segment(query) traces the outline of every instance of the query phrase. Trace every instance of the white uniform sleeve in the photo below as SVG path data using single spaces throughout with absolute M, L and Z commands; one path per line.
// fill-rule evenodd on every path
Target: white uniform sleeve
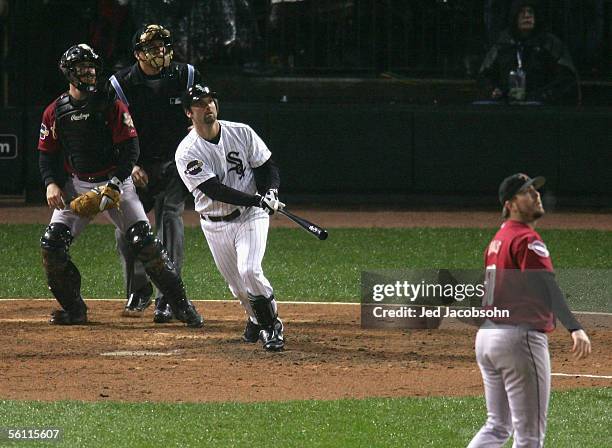
M 175 158 L 178 172 L 183 182 L 189 191 L 193 192 L 199 185 L 216 176 L 212 169 L 211 163 L 202 154 L 196 155 L 192 151 L 182 152 L 177 151 Z
M 252 168 L 256 168 L 264 164 L 271 156 L 271 152 L 263 141 L 250 126 L 246 127 L 248 133 L 247 137 L 249 164 Z

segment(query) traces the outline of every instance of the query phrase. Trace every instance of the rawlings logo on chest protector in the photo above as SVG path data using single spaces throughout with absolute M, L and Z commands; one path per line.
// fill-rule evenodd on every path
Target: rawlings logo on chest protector
M 71 121 L 77 121 L 86 120 L 89 118 L 90 114 L 88 113 L 80 113 L 78 114 L 74 114 L 70 116 Z

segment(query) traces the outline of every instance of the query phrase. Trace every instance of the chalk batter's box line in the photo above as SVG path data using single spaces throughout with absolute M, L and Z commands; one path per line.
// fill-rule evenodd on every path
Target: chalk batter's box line
M 576 374 L 556 373 L 551 373 L 551 376 L 568 377 L 584 377 L 588 378 L 605 379 L 612 379 L 612 376 L 602 375 L 582 374 L 578 373 Z
M 296 305 L 331 305 L 336 306 L 340 305 L 345 306 L 359 306 L 362 304 L 358 302 L 328 302 L 320 301 L 322 302 L 312 301 L 277 301 L 283 304 L 283 306 L 295 304 Z M 13 298 L 0 298 L 0 302 L 5 301 L 55 301 L 55 298 L 31 298 L 27 299 Z M 200 302 L 225 303 L 238 303 L 237 299 L 233 300 L 227 299 L 190 299 L 191 301 Z M 612 313 L 602 312 L 580 311 L 572 311 L 576 314 L 589 315 L 612 316 Z M 116 298 L 112 299 L 87 299 L 87 301 L 110 301 L 125 302 L 125 298 Z M 410 306 L 412 305 L 398 304 L 385 304 L 385 306 Z M 434 307 L 443 306 L 445 305 L 413 305 L 416 306 L 429 306 Z M 371 306 L 376 304 L 367 304 Z

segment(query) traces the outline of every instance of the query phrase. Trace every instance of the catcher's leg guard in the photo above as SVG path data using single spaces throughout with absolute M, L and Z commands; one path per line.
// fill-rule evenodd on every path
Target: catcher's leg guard
M 267 297 L 263 296 L 256 296 L 249 294 L 249 300 L 254 313 L 261 328 L 259 335 L 265 349 L 271 351 L 277 351 L 284 349 L 284 338 L 282 321 L 278 317 L 275 305 L 274 296 Z
M 60 223 L 51 223 L 47 228 L 40 241 L 44 268 L 49 288 L 62 307 L 64 311 L 55 312 L 51 320 L 52 323 L 62 324 L 81 323 L 86 322 L 86 307 L 80 295 L 81 277 L 78 270 L 71 260 L 68 251 L 73 238 L 69 227 Z
M 191 327 L 199 327 L 203 326 L 203 320 L 193 305 L 186 297 L 184 285 L 180 276 L 177 272 L 172 261 L 167 254 L 161 243 L 152 233 L 149 223 L 145 221 L 139 221 L 127 230 L 126 237 L 138 260 L 142 262 L 149 277 L 170 305 L 176 318 Z
M 117 248 L 124 273 L 127 296 L 127 300 L 122 315 L 130 317 L 138 317 L 142 316 L 144 311 L 151 303 L 151 297 L 153 293 L 153 288 L 147 277 L 143 267 L 141 263 L 136 261 L 135 257 L 123 233 L 117 227 L 115 234 Z
M 153 315 L 153 321 L 156 323 L 168 323 L 172 321 L 173 317 L 172 310 L 169 304 L 164 297 L 156 298 L 155 305 L 155 309 Z

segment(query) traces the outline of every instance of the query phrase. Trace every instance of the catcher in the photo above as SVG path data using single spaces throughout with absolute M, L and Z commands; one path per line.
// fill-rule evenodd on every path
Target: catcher
M 203 320 L 186 296 L 183 282 L 174 265 L 159 241 L 153 234 L 148 220 L 130 177 L 133 166 L 139 155 L 138 137 L 127 107 L 118 100 L 108 101 L 106 95 L 98 92 L 96 81 L 102 66 L 99 56 L 86 43 L 69 47 L 60 60 L 59 67 L 69 83 L 69 90 L 51 103 L 43 113 L 38 148 L 40 152 L 39 163 L 40 173 L 46 187 L 46 196 L 49 207 L 55 209 L 50 222 L 41 239 L 42 257 L 48 286 L 62 308 L 52 313 L 50 323 L 58 325 L 82 324 L 87 322 L 87 309 L 80 292 L 81 277 L 68 252 L 72 242 L 95 215 L 102 212 L 123 235 L 132 251 L 143 264 L 149 277 L 167 299 L 176 317 L 191 327 L 202 327 Z

